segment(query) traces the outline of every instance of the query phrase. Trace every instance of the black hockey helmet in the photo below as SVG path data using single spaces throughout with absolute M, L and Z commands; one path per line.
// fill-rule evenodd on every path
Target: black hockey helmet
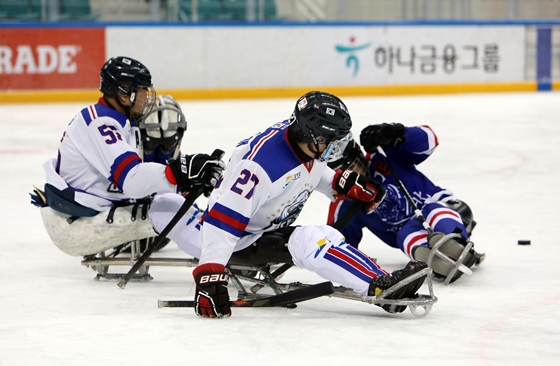
M 155 91 L 152 84 L 152 78 L 149 70 L 143 64 L 136 60 L 129 57 L 117 56 L 109 59 L 102 67 L 100 73 L 100 91 L 106 95 L 111 97 L 115 97 L 120 94 L 130 97 L 132 104 L 131 110 L 137 115 L 149 113 L 155 102 Z M 135 109 L 138 102 L 144 103 Z
M 347 145 L 343 152 L 342 156 L 338 159 L 330 161 L 328 165 L 331 169 L 336 170 L 340 169 L 345 170 L 349 169 L 360 174 L 367 175 L 369 176 L 370 174 L 368 167 L 368 162 L 365 157 L 358 143 L 353 139 L 347 144 Z
M 298 141 L 307 143 L 310 150 L 316 152 L 315 158 L 323 160 L 339 159 L 351 136 L 350 131 L 353 124 L 346 106 L 339 98 L 331 94 L 320 91 L 311 91 L 300 97 L 296 103 L 294 110 L 290 119 L 290 132 Z M 324 144 L 328 147 L 321 153 L 319 153 L 319 144 Z M 342 142 L 343 146 L 338 143 Z

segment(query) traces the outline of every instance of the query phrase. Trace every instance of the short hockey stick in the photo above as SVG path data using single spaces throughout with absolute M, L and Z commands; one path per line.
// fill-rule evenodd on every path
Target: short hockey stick
M 381 146 L 377 146 L 377 150 L 382 157 L 390 173 L 399 186 L 401 190 L 404 194 L 409 202 L 409 203 L 413 208 L 416 216 L 421 223 L 424 228 L 429 232 L 427 233 L 432 233 L 433 229 L 429 225 L 423 216 L 422 212 L 419 209 L 414 202 L 408 191 L 402 182 L 396 174 L 394 170 L 389 162 L 387 157 L 384 151 Z
M 361 210 L 364 202 L 355 200 L 350 203 L 346 209 L 331 226 L 336 229 L 340 231 L 344 229 L 358 214 Z
M 189 193 L 184 202 L 173 218 L 141 256 L 127 273 L 123 277 L 119 282 L 118 285 L 121 289 L 125 288 L 127 284 L 134 275 L 142 266 L 154 251 L 166 237 L 169 233 L 181 219 L 196 200 L 203 192 L 203 187 L 199 186 Z M 211 155 L 212 158 L 217 159 L 221 159 L 225 152 L 217 148 Z
M 288 291 L 284 293 L 256 299 L 252 300 L 242 300 L 230 301 L 230 307 L 276 307 L 285 306 L 333 294 L 335 290 L 333 285 L 330 281 L 320 283 L 303 287 Z M 158 300 L 158 307 L 195 307 L 195 301 L 191 300 Z

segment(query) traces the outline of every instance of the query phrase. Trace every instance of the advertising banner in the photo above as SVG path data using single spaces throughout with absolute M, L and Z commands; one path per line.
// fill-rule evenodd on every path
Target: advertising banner
M 111 27 L 107 29 L 107 56 L 126 54 L 141 60 L 151 69 L 156 88 L 201 89 L 236 88 L 272 88 L 318 86 L 355 86 L 422 85 L 481 83 L 511 83 L 524 81 L 525 28 L 521 26 L 318 26 L 233 27 L 155 27 L 149 28 Z
M 105 61 L 105 30 L 101 28 L 0 28 L 0 90 L 72 89 L 99 88 L 99 73 L 100 67 Z
M 332 40 L 315 61 L 329 59 L 327 66 L 332 79 L 329 83 L 354 85 L 405 84 L 435 84 L 495 82 L 517 82 L 524 81 L 525 31 L 523 26 L 482 26 L 434 27 L 354 27 L 325 30 L 324 38 Z M 324 82 L 324 72 L 314 74 L 314 80 Z

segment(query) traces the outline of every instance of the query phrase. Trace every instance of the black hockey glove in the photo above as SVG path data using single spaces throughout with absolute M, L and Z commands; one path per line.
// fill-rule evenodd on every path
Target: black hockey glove
M 197 266 L 193 271 L 193 275 L 196 284 L 195 299 L 195 312 L 198 316 L 214 318 L 230 317 L 231 313 L 229 302 L 229 296 L 227 288 L 228 280 L 228 276 L 225 272 L 225 268 L 223 265 L 214 263 L 208 263 Z
M 367 214 L 373 212 L 384 198 L 386 193 L 382 185 L 366 175 L 361 175 L 350 170 L 337 170 L 333 182 L 333 187 L 338 194 L 335 198 L 342 199 L 352 199 L 361 201 L 365 203 L 365 207 Z
M 360 138 L 360 143 L 368 153 L 375 153 L 377 146 L 386 147 L 397 147 L 405 141 L 404 134 L 405 129 L 403 125 L 399 123 L 385 123 L 381 124 L 368 126 L 361 131 Z
M 172 184 L 176 184 L 181 192 L 186 193 L 193 189 L 196 186 L 203 186 L 204 189 L 203 194 L 208 197 L 216 184 L 221 177 L 225 169 L 225 165 L 223 161 L 219 159 L 215 159 L 208 155 L 199 153 L 191 155 L 181 155 L 176 159 L 169 160 L 169 164 L 166 170 L 166 175 L 168 179 Z

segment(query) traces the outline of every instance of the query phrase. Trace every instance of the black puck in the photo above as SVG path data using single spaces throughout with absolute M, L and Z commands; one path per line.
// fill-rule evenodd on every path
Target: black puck
M 531 241 L 529 240 L 518 240 L 518 245 L 530 245 L 531 243 Z

